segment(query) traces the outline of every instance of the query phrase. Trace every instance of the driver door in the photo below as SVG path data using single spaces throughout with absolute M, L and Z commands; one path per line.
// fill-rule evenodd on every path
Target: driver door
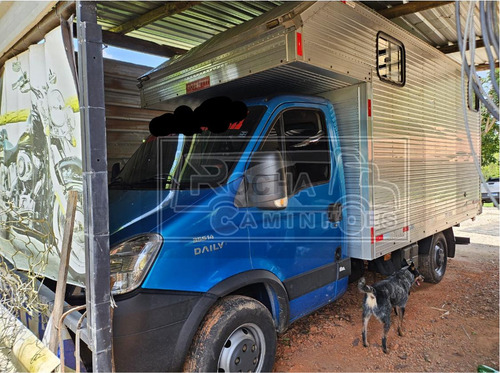
M 336 163 L 332 153 L 332 145 L 329 137 L 326 107 L 309 105 L 311 106 L 284 108 L 271 120 L 271 124 L 260 146 L 259 150 L 280 152 L 285 164 L 287 180 L 287 207 L 281 210 L 264 210 L 250 207 L 252 225 L 248 225 L 251 248 L 251 256 L 254 269 L 266 269 L 276 274 L 283 282 L 288 292 L 290 300 L 291 321 L 327 303 L 337 297 L 336 281 L 339 277 L 339 267 L 337 262 L 343 257 L 341 244 L 342 234 L 339 222 L 334 223 L 329 220 L 329 207 L 341 200 L 342 194 L 336 170 Z

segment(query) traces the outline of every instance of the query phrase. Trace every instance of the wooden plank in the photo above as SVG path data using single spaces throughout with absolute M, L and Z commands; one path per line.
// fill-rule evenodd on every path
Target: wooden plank
M 136 151 L 140 144 L 140 142 L 138 143 L 132 143 L 114 144 L 110 144 L 110 146 L 107 151 L 108 157 L 108 159 L 129 159 L 134 152 Z
M 115 131 L 149 131 L 148 127 L 150 119 L 138 120 L 130 120 L 116 119 L 106 118 L 106 127 L 108 132 Z
M 106 44 L 141 52 L 160 56 L 165 57 L 172 57 L 179 54 L 183 54 L 188 51 L 184 49 L 176 48 L 158 44 L 153 42 L 123 35 L 114 33 L 107 31 L 102 31 L 103 43 Z
M 104 75 L 104 83 L 105 91 L 120 92 L 132 94 L 133 93 L 139 96 L 140 92 L 138 86 L 137 88 L 138 81 L 134 79 L 123 78 L 115 77 L 108 75 Z
M 458 44 L 454 44 L 454 45 L 440 47 L 440 48 L 437 49 L 446 54 L 458 52 L 460 51 Z M 484 47 L 484 41 L 481 37 L 480 39 L 475 40 L 475 44 L 476 48 L 479 48 Z M 469 41 L 466 46 L 467 49 L 465 50 L 469 50 Z
M 488 63 L 483 63 L 485 64 L 480 64 L 475 66 L 476 71 L 483 71 L 491 69 Z M 499 61 L 495 62 L 495 68 L 498 69 L 499 67 Z
M 151 70 L 153 67 L 142 65 L 124 62 L 110 59 L 105 59 L 103 64 L 104 68 L 104 74 L 109 76 L 118 77 L 123 77 L 137 79 L 137 78 Z
M 379 11 L 379 14 L 389 19 L 391 19 L 433 8 L 442 6 L 454 2 L 452 1 L 410 1 L 409 3 L 394 6 L 390 8 L 384 9 Z
M 153 110 L 149 110 L 138 108 L 127 107 L 123 107 L 115 105 L 106 105 L 106 118 L 109 119 L 136 120 L 134 121 L 150 120 L 155 117 L 161 115 L 165 113 L 165 111 Z
M 57 354 L 58 344 L 58 335 L 57 326 L 59 325 L 59 321 L 63 313 L 64 300 L 66 289 L 66 284 L 69 267 L 72 240 L 78 195 L 76 191 L 73 190 L 68 192 L 68 196 L 62 245 L 61 250 L 59 270 L 55 295 L 53 310 L 51 315 L 52 319 L 52 324 L 49 336 L 49 349 L 55 354 Z
M 107 135 L 107 141 L 117 144 L 124 143 L 140 144 L 143 140 L 149 136 L 149 131 L 141 131 L 139 132 L 107 132 L 106 137 Z
M 182 12 L 192 7 L 201 3 L 201 1 L 188 1 L 184 2 L 178 1 L 173 1 L 152 10 L 148 12 L 121 25 L 109 29 L 110 32 L 122 34 L 126 34 L 134 30 L 138 29 L 154 22 L 157 20 L 171 16 Z
M 141 104 L 140 96 L 136 93 L 131 93 L 131 94 L 123 92 L 115 92 L 107 90 L 105 92 L 105 99 L 106 105 L 114 105 L 127 107 L 131 107 L 140 108 Z
M 183 54 L 187 52 L 187 50 L 158 44 L 150 41 L 111 32 L 103 30 L 102 33 L 102 42 L 106 45 L 110 45 L 143 53 L 146 53 L 168 58 L 172 57 L 179 54 Z M 74 27 L 74 35 L 76 35 L 76 24 Z

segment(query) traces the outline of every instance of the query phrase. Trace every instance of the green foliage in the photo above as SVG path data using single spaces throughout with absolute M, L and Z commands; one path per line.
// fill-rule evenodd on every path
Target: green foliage
M 499 127 L 499 122 L 495 120 L 491 114 L 482 105 L 481 110 L 481 120 L 482 142 L 482 149 L 481 154 L 482 158 L 481 165 L 488 168 L 491 164 L 495 170 L 489 171 L 497 174 L 492 176 L 498 176 L 499 157 L 498 156 L 500 148 Z M 499 98 L 495 91 L 490 84 L 491 78 L 489 73 L 483 81 L 483 85 L 489 88 L 488 90 L 489 95 L 497 106 L 499 105 Z M 496 69 L 495 74 L 495 78 L 499 83 L 499 69 Z
M 487 165 L 481 167 L 483 175 L 484 175 L 485 179 L 500 177 L 500 172 L 498 160 L 498 153 L 495 161 Z

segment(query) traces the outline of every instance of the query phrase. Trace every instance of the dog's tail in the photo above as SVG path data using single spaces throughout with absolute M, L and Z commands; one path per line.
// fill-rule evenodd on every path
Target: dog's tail
M 359 280 L 358 284 L 358 288 L 361 292 L 374 294 L 375 293 L 375 289 L 372 287 L 368 285 L 366 285 L 366 281 L 364 277 L 363 277 Z

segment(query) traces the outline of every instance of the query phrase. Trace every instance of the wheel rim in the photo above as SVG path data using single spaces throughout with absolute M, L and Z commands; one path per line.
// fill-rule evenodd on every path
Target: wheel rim
M 437 242 L 434 247 L 435 268 L 434 269 L 435 273 L 440 277 L 444 275 L 446 257 L 445 256 L 445 251 L 444 246 L 442 242 Z
M 263 332 L 256 324 L 244 324 L 233 331 L 229 337 L 225 342 L 219 358 L 218 367 L 218 372 L 260 372 L 262 368 L 266 346 Z

